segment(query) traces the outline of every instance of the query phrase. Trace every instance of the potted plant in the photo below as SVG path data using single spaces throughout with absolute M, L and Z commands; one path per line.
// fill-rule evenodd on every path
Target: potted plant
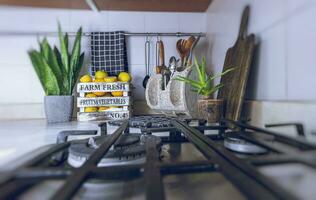
M 46 118 L 49 123 L 70 121 L 72 116 L 74 99 L 73 95 L 73 90 L 83 64 L 84 57 L 84 53 L 81 54 L 81 40 L 82 30 L 81 26 L 77 32 L 71 53 L 68 50 L 68 34 L 63 35 L 60 25 L 58 25 L 58 35 L 60 43 L 60 51 L 55 45 L 53 49 L 49 44 L 46 38 L 39 42 L 40 50 L 38 51 L 33 49 L 28 52 L 30 58 L 35 71 L 45 92 L 44 105 Z
M 191 85 L 193 91 L 197 92 L 201 96 L 198 101 L 198 111 L 200 118 L 207 119 L 207 123 L 214 123 L 219 121 L 223 113 L 224 107 L 224 99 L 212 99 L 212 95 L 222 87 L 223 87 L 223 84 L 214 85 L 214 80 L 219 77 L 223 76 L 233 70 L 235 68 L 231 68 L 219 74 L 213 75 L 207 74 L 206 69 L 206 61 L 204 57 L 199 64 L 196 58 L 194 60 L 194 65 L 198 76 L 198 80 L 189 79 L 189 78 L 181 76 L 177 76 L 175 79 L 179 81 L 182 81 Z

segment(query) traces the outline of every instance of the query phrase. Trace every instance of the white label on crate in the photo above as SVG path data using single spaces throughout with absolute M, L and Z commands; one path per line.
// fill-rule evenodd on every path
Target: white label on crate
M 130 114 L 130 112 L 128 111 L 104 111 L 106 112 L 102 112 L 96 113 L 98 112 L 92 113 L 79 112 L 77 116 L 79 121 L 83 121 L 100 120 L 119 120 L 128 119 Z
M 109 112 L 109 116 L 108 114 L 109 118 L 110 118 L 114 120 L 123 119 L 125 119 L 129 117 L 129 112 L 111 112 L 110 114 Z
M 77 92 L 103 92 L 120 91 L 129 91 L 129 83 L 123 82 L 115 82 L 113 83 L 78 83 L 77 88 Z
M 83 98 L 79 97 L 78 99 L 77 97 L 77 107 L 82 107 L 101 106 L 127 106 L 130 104 L 129 97 L 106 97 L 88 98 Z

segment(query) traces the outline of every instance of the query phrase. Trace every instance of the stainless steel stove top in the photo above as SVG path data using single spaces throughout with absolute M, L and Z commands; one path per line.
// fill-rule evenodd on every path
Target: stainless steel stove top
M 100 123 L 100 135 L 96 136 L 97 131 L 67 131 L 61 132 L 58 138 L 58 144 L 45 147 L 38 151 L 36 156 L 9 173 L 3 174 L 0 181 L 0 199 L 18 198 L 22 199 L 176 199 L 239 199 L 312 199 L 316 194 L 313 188 L 316 177 L 315 168 L 316 146 L 305 141 L 302 137 L 294 139 L 267 130 L 241 123 L 223 119 L 220 125 L 208 125 L 203 121 L 196 122 L 185 119 L 168 118 L 160 116 L 150 117 L 150 116 L 133 118 L 129 121 L 110 123 L 117 126 L 117 130 L 112 134 L 107 134 L 108 123 Z M 69 135 L 92 135 L 87 139 L 66 141 Z M 231 131 L 225 126 L 229 123 L 235 125 L 240 131 Z M 207 134 L 209 130 L 213 130 L 212 134 Z

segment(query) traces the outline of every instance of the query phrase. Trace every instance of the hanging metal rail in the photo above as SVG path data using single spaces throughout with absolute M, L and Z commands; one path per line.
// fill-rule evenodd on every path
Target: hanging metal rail
M 125 32 L 124 35 L 127 36 L 141 36 L 146 37 L 144 36 L 152 37 L 161 36 L 176 37 L 195 36 L 205 37 L 207 35 L 206 34 L 201 32 L 199 33 L 179 32 L 134 32 Z M 3 32 L 0 32 L 0 36 L 54 36 L 58 36 L 58 33 L 56 32 L 13 32 L 9 31 L 5 32 L 1 31 Z M 91 36 L 91 32 L 85 32 L 81 35 L 86 36 Z M 67 32 L 69 36 L 76 36 L 76 33 L 74 32 Z

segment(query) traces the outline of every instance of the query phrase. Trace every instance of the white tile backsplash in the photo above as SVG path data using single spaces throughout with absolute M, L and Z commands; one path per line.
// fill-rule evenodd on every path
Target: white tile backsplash
M 128 61 L 129 65 L 144 65 L 145 61 L 145 38 L 143 37 L 128 37 L 126 41 L 127 47 Z
M 134 12 L 104 11 L 97 13 L 86 10 L 24 8 L 4 6 L 0 6 L 0 32 L 57 32 L 57 20 L 59 20 L 64 31 L 70 31 L 75 32 L 81 25 L 84 32 L 97 31 L 110 31 L 121 30 L 129 32 L 204 32 L 206 28 L 206 13 L 182 13 L 160 12 Z M 0 71 L 7 76 L 0 79 L 0 85 L 10 85 L 10 87 L 3 88 L 1 92 L 0 105 L 13 104 L 33 103 L 37 104 L 43 102 L 43 97 L 44 93 L 28 58 L 27 51 L 32 48 L 38 48 L 37 36 L 0 36 Z M 142 82 L 145 75 L 145 60 L 144 55 L 145 37 L 127 37 L 127 45 L 129 68 L 133 78 L 132 84 L 135 86 L 134 95 L 135 100 L 144 100 L 144 89 L 142 86 Z M 169 57 L 173 55 L 178 55 L 175 47 L 176 41 L 180 38 L 166 37 L 161 37 L 165 45 L 165 63 L 168 64 Z M 85 52 L 86 56 L 86 64 L 80 74 L 88 73 L 90 37 L 83 37 L 82 42 L 82 48 Z M 155 60 L 155 47 L 156 37 L 151 39 L 151 64 L 150 66 L 151 74 L 154 74 Z M 57 37 L 48 37 L 49 42 L 58 46 L 59 42 Z M 41 113 L 35 113 L 35 117 L 43 115 Z M 14 119 L 14 116 L 9 117 Z M 26 115 L 29 117 L 33 115 Z
M 178 32 L 180 27 L 179 22 L 179 15 L 178 13 L 158 12 L 146 12 L 145 15 L 145 32 Z
M 251 3 L 251 12 L 250 10 L 251 25 L 249 30 L 253 32 L 262 32 L 270 28 L 272 28 L 278 24 L 282 22 L 285 15 L 285 7 L 287 0 L 253 0 Z
M 286 82 L 285 49 L 285 25 L 281 24 L 258 35 L 260 42 L 258 51 L 261 52 L 257 58 L 257 66 L 258 70 L 256 80 L 257 78 L 257 88 L 252 88 L 256 94 L 253 99 L 270 100 L 282 100 L 287 98 L 286 93 Z
M 288 45 L 287 43 L 288 74 L 288 91 L 290 100 L 316 100 L 316 94 L 315 90 L 316 84 L 315 71 L 316 73 L 315 60 L 315 56 L 316 48 L 315 41 L 316 29 L 315 20 L 316 6 L 309 9 L 290 19 L 287 24 L 287 37 Z
M 110 11 L 109 13 L 108 11 L 109 23 L 109 30 L 113 31 L 118 30 L 120 30 L 132 32 L 144 32 L 145 30 L 145 17 L 144 13 L 136 12 L 126 12 Z
M 136 100 L 145 100 L 145 90 L 142 85 L 144 77 L 146 76 L 145 67 L 144 65 L 131 65 L 130 70 L 131 73 L 135 75 L 132 78 L 132 84 L 134 88 L 133 91 L 133 99 Z
M 243 0 L 239 1 L 229 0 L 214 0 L 207 11 L 207 30 L 209 43 L 208 52 L 208 61 L 215 71 L 221 71 L 223 64 L 226 50 L 235 42 L 238 33 L 241 15 L 244 7 L 249 4 L 251 9 L 249 23 L 249 32 L 254 32 L 259 43 L 254 69 L 250 73 L 250 94 L 248 94 L 248 98 L 256 100 L 284 100 L 288 101 L 295 100 L 301 100 L 316 101 L 316 92 L 313 92 L 316 85 L 316 79 L 313 77 L 316 72 L 314 57 L 316 51 L 315 46 L 316 24 L 314 23 L 316 15 L 316 2 L 312 0 L 304 0 L 300 1 L 292 0 Z
M 70 23 L 69 16 L 69 11 L 62 9 L 54 9 L 32 8 L 14 7 L 0 6 L 0 31 L 23 31 L 27 32 L 40 31 L 56 31 L 57 21 L 59 21 L 65 31 L 68 31 Z
M 0 56 L 1 54 L 0 61 L 0 68 L 4 67 L 8 64 L 13 64 L 17 66 L 22 65 L 29 64 L 29 61 L 27 51 L 37 45 L 37 39 L 34 37 L 28 37 L 30 36 L 23 37 L 19 37 L 7 36 L 5 37 L 0 37 Z
M 1 68 L 1 73 L 2 75 L 0 81 L 1 89 L 0 94 L 1 92 L 0 104 L 24 103 L 31 103 L 32 96 L 36 96 L 38 91 L 34 91 L 32 87 L 32 82 L 30 81 L 24 81 L 26 80 L 30 80 L 31 76 L 31 71 L 32 69 L 27 66 L 20 67 L 22 66 L 16 67 L 17 66 L 7 64 L 6 67 Z M 38 81 L 36 78 L 34 81 Z
M 287 0 L 286 9 L 287 13 L 290 14 L 294 14 L 305 10 L 311 7 L 315 6 L 315 0 Z
M 107 12 L 92 12 L 81 10 L 71 10 L 67 12 L 69 12 L 70 30 L 73 31 L 77 31 L 80 26 L 82 26 L 83 30 L 87 32 L 91 31 L 108 31 L 109 29 L 109 17 Z
M 182 32 L 206 32 L 206 15 L 205 15 L 201 17 L 201 14 L 199 13 L 180 13 L 179 16 L 179 30 Z

